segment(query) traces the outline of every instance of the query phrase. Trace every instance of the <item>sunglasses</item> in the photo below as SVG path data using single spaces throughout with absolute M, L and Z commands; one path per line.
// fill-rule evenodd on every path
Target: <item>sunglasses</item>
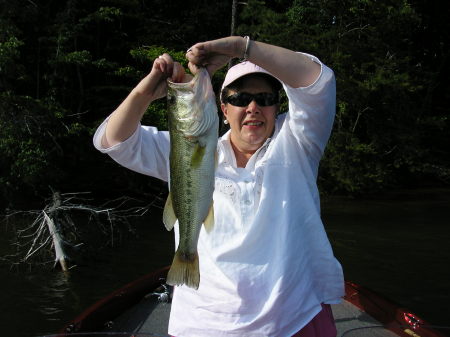
M 270 93 L 264 93 L 252 94 L 244 92 L 241 92 L 228 96 L 223 99 L 224 103 L 228 103 L 234 106 L 243 107 L 248 106 L 253 100 L 260 106 L 270 106 L 274 105 L 278 103 L 278 94 Z

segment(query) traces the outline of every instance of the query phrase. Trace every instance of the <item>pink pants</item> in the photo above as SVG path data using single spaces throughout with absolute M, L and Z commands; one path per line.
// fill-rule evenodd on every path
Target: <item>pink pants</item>
M 291 337 L 337 337 L 337 332 L 330 304 L 322 304 L 322 309 L 308 324 L 295 334 Z
M 305 326 L 299 331 L 291 337 L 337 337 L 337 332 L 330 304 L 322 304 L 322 310 Z M 174 335 L 170 337 L 175 337 Z

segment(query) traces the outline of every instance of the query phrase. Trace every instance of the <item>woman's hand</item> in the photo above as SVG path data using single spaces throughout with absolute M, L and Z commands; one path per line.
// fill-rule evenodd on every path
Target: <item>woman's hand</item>
M 240 57 L 244 54 L 246 41 L 243 37 L 235 36 L 229 37 L 198 43 L 191 47 L 185 55 L 189 62 L 188 66 L 192 73 L 196 74 L 198 67 L 205 67 L 211 76 L 211 78 L 216 71 L 224 66 L 233 58 Z
M 191 75 L 186 75 L 184 69 L 180 63 L 173 61 L 172 57 L 168 54 L 163 54 L 156 59 L 149 74 L 143 79 L 139 83 L 119 106 L 111 115 L 106 127 L 105 133 L 102 139 L 102 146 L 106 148 L 124 141 L 130 137 L 136 130 L 143 115 L 151 102 L 167 95 L 167 78 L 174 82 L 185 82 L 190 81 Z
M 164 97 L 167 93 L 167 84 L 166 80 L 169 79 L 173 82 L 182 82 L 186 80 L 185 78 L 186 74 L 184 69 L 179 62 L 174 62 L 172 58 L 169 54 L 165 53 L 157 58 L 154 62 L 150 73 L 147 77 L 142 83 L 143 87 L 141 90 L 152 97 L 151 101 Z M 139 84 L 137 88 L 139 88 Z

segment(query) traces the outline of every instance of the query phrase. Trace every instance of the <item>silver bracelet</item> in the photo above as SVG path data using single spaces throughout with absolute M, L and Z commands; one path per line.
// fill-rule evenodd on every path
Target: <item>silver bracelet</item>
M 242 60 L 245 61 L 247 61 L 249 54 L 249 50 L 250 38 L 249 36 L 245 36 L 244 39 L 246 39 L 245 51 L 244 52 Z

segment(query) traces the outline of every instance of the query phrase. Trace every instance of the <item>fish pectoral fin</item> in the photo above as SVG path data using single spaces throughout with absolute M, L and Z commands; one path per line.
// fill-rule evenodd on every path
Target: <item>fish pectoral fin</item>
M 174 211 L 172 201 L 171 194 L 170 191 L 166 201 L 163 213 L 163 222 L 167 230 L 169 231 L 173 229 L 174 225 L 177 220 L 177 218 Z
M 207 233 L 210 233 L 214 226 L 214 210 L 213 203 L 211 203 L 208 214 L 205 219 L 204 222 L 204 226 Z
M 205 153 L 206 147 L 207 146 L 202 146 L 198 141 L 197 144 L 196 143 L 195 148 L 191 158 L 191 165 L 194 169 L 195 168 L 199 167 L 203 159 Z

